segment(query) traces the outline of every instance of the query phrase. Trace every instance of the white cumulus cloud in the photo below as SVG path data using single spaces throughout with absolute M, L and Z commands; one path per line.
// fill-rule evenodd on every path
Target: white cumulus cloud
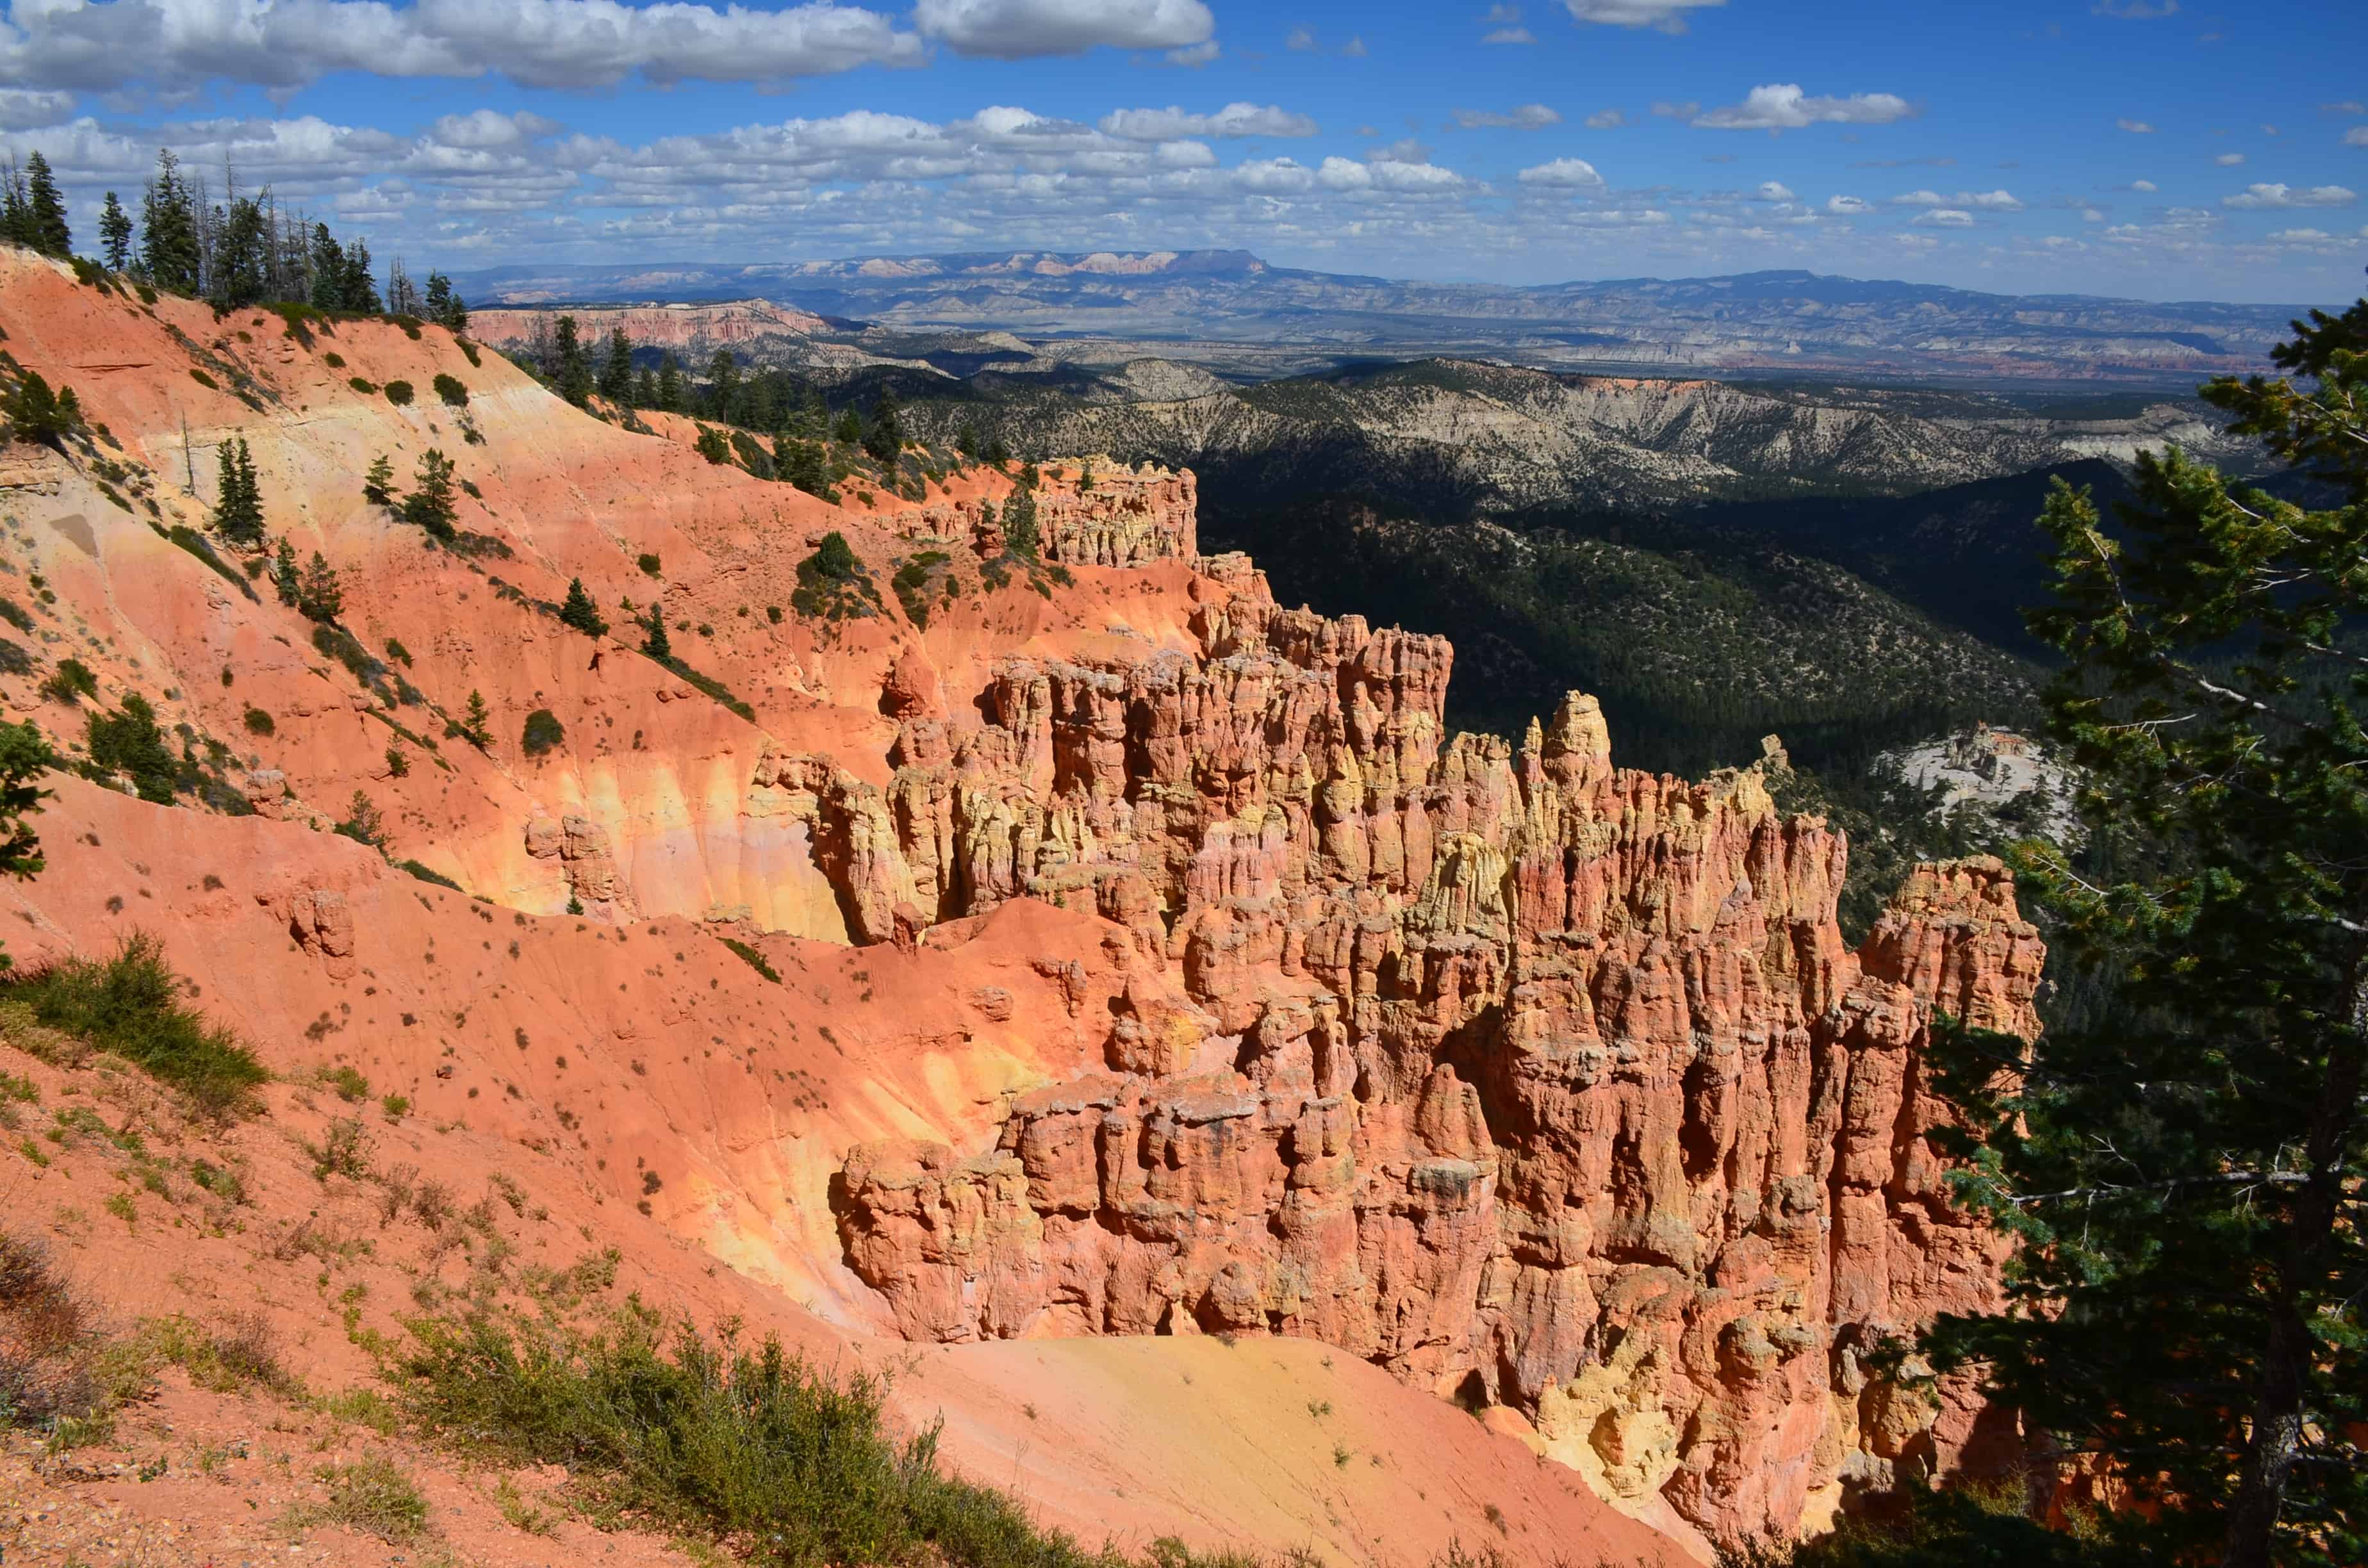
M 2124 118 L 2116 119 L 2117 128 L 2124 131 L 2135 134 L 2153 134 L 2157 129 L 2150 123 L 2146 121 Z
M 2296 189 L 2282 183 L 2254 183 L 2244 192 L 2222 198 L 2222 206 L 2235 209 L 2282 209 L 2298 207 L 2333 207 L 2349 205 L 2356 199 L 2356 192 L 2339 185 L 2329 185 Z
M 1983 192 L 1962 191 L 1945 196 L 1930 189 L 1918 189 L 1891 198 L 1892 204 L 1904 206 L 1975 208 L 1992 210 L 2020 211 L 2025 204 L 2004 188 Z
M 1520 184 L 1555 188 L 1600 188 L 1606 183 L 1593 165 L 1583 159 L 1565 157 L 1520 170 L 1516 177 Z
M 1531 103 L 1503 112 L 1459 108 L 1452 111 L 1452 122 L 1457 129 L 1507 128 L 1527 130 L 1544 129 L 1563 122 L 1561 114 L 1546 105 Z
M 1832 214 L 1847 216 L 1863 215 L 1876 210 L 1873 204 L 1856 196 L 1845 195 L 1830 196 L 1826 204 L 1826 210 Z
M 2214 162 L 2218 166 L 2228 167 L 2241 165 L 2246 162 L 2246 156 L 2243 153 L 2232 152 L 2216 155 Z
M 1287 156 L 1274 159 L 1247 161 L 1233 171 L 1234 181 L 1245 189 L 1264 193 L 1290 193 L 1308 190 L 1315 186 L 1316 174 Z
M 1911 222 L 1922 225 L 1948 227 L 1970 227 L 1975 221 L 1971 213 L 1964 210 L 1946 208 L 1935 208 L 1919 212 Z
M 1214 33 L 1214 17 L 1202 0 L 918 0 L 913 17 L 922 35 L 942 41 L 962 53 L 1004 59 L 1078 53 L 1101 46 L 1133 49 L 1179 50 L 1206 43 Z
M 375 0 L 41 0 L 16 6 L 0 28 L 0 83 L 101 91 L 146 81 L 181 87 L 219 81 L 291 89 L 336 70 L 400 77 L 507 75 L 527 85 L 557 87 L 609 86 L 635 74 L 656 83 L 688 80 L 746 82 L 839 73 L 861 66 L 920 64 L 922 41 L 878 12 L 821 2 L 771 11 L 682 2 L 634 6 L 609 0 L 425 0 L 402 9 Z M 966 0 L 923 0 L 923 12 Z
M 1764 182 L 1759 187 L 1757 193 L 1760 199 L 1775 202 L 1790 202 L 1795 199 L 1795 192 L 1777 180 Z
M 1098 125 L 1103 132 L 1129 141 L 1163 142 L 1190 137 L 1222 138 L 1264 136 L 1298 138 L 1315 135 L 1319 129 L 1314 119 L 1276 107 L 1236 101 L 1212 114 L 1196 114 L 1177 107 L 1115 110 L 1102 117 Z
M 1687 26 L 1684 14 L 1691 10 L 1723 6 L 1725 0 L 1563 0 L 1565 7 L 1577 22 L 1638 28 L 1650 28 L 1670 32 L 1683 32 Z
M 1888 93 L 1858 94 L 1844 97 L 1807 96 L 1797 84 L 1755 85 L 1742 103 L 1711 109 L 1691 117 L 1691 124 L 1714 129 L 1772 130 L 1800 129 L 1817 123 L 1885 124 L 1909 118 L 1917 111 L 1904 99 Z

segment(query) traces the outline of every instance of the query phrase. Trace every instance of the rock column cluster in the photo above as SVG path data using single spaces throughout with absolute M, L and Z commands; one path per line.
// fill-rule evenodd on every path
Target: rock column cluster
M 907 721 L 887 789 L 817 776 L 811 783 L 858 939 L 887 939 L 900 903 L 943 920 L 1025 894 L 1092 908 L 1128 928 L 1139 973 L 1111 1011 L 1103 1073 L 1019 1097 L 993 1149 L 867 1145 L 846 1160 L 840 1221 L 848 1258 L 903 1335 L 926 1341 L 1030 1335 L 1271 1333 L 1316 1336 L 1441 1392 L 1523 1412 L 1540 1445 L 1624 1506 L 1661 1500 L 1715 1536 L 1792 1530 L 1846 1487 L 1955 1460 L 1983 1415 L 1964 1388 L 1924 1393 L 1877 1374 L 1877 1351 L 1935 1312 L 1994 1301 L 2002 1244 L 1952 1203 L 1925 1131 L 1946 1119 L 1925 1062 L 1935 1013 L 2030 1036 L 2043 949 L 1995 860 L 1922 868 L 1856 953 L 1835 923 L 1845 846 L 1819 821 L 1780 814 L 1757 767 L 1692 782 L 1616 769 L 1598 704 L 1576 693 L 1520 743 L 1443 733 L 1447 642 L 1277 607 L 1244 560 L 1203 560 L 1198 653 L 1102 665 L 1008 660 L 986 694 L 992 722 L 956 740 L 936 720 Z

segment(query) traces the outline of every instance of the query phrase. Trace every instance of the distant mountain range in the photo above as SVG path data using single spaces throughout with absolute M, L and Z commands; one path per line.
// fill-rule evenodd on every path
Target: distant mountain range
M 1939 286 L 1781 271 L 1679 280 L 1637 278 L 1520 287 L 1413 281 L 1278 267 L 1241 250 L 1124 254 L 985 253 L 819 262 L 643 266 L 511 266 L 457 278 L 463 294 L 481 306 L 703 301 L 760 298 L 826 317 L 836 329 L 1004 331 L 1032 337 L 1128 340 L 1248 380 L 1372 358 L 1475 356 L 1548 369 L 1736 376 L 1837 375 L 1884 381 L 2064 381 L 2184 387 L 2210 375 L 2257 370 L 2303 307 L 2146 301 L 2075 295 L 2006 296 Z

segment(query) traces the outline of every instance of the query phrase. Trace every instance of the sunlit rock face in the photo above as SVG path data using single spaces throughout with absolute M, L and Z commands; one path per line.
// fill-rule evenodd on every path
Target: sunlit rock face
M 1936 1313 L 1995 1300 L 2000 1244 L 1951 1204 L 1924 1131 L 1943 1120 L 1924 1062 L 1934 1011 L 2028 1036 L 2043 953 L 2003 866 L 1982 859 L 1921 869 L 1857 953 L 1835 924 L 1846 846 L 1819 821 L 1781 816 L 1756 768 L 1694 783 L 1616 769 L 1599 705 L 1577 693 L 1520 743 L 1445 734 L 1440 719 L 1452 655 L 1444 641 L 1281 609 L 1238 561 L 1206 562 L 1200 651 L 1123 662 L 1011 661 L 988 686 L 989 722 L 939 762 L 902 768 L 890 790 L 922 892 L 951 915 L 1030 895 L 1116 919 L 1181 995 L 1143 983 L 1110 1002 L 1104 1072 L 1017 1096 L 992 1149 L 866 1147 L 846 1164 L 840 1221 L 849 1261 L 912 1338 L 1263 1332 L 1315 1336 L 1449 1393 L 1523 1412 L 1541 1448 L 1639 1512 L 1663 1504 L 1709 1535 L 1793 1530 L 1852 1483 L 1954 1460 L 1980 1415 L 1964 1389 L 1916 1396 L 1868 1370 L 1881 1343 Z

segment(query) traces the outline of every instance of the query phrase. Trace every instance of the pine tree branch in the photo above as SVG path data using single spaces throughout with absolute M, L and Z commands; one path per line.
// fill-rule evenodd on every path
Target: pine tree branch
M 2179 1177 L 2157 1182 L 2078 1187 L 2055 1192 L 2018 1196 L 2009 1200 L 2019 1207 L 2039 1203 L 2085 1198 L 2122 1196 L 2146 1192 L 2169 1191 L 2190 1186 L 2241 1187 L 2250 1185 L 2300 1185 L 2310 1179 L 2306 1173 L 2276 1171 L 2270 1172 L 2240 1171 L 2203 1176 Z

